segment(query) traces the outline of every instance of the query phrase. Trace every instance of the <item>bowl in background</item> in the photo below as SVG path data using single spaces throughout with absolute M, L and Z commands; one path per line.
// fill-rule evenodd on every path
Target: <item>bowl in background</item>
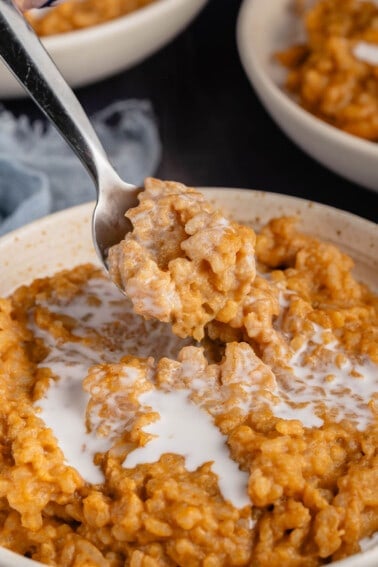
M 157 0 L 148 5 L 124 16 L 95 26 L 42 38 L 42 42 L 63 75 L 71 87 L 79 87 L 105 78 L 131 67 L 164 46 L 189 24 L 208 0 Z M 0 62 L 0 98 L 5 98 L 26 96 L 25 92 L 2 62 Z
M 237 43 L 242 64 L 249 79 L 261 101 L 273 118 L 286 134 L 306 152 L 331 170 L 348 179 L 378 192 L 378 143 L 370 142 L 344 132 L 322 121 L 299 106 L 282 88 L 287 71 L 274 59 L 274 54 L 296 42 L 303 31 L 297 17 L 290 8 L 294 0 L 275 0 L 271 2 L 264 0 L 244 0 L 239 14 L 237 26 Z

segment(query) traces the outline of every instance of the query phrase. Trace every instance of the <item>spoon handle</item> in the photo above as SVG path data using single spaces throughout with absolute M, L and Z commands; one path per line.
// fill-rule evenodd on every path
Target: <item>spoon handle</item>
M 85 112 L 71 89 L 63 78 L 31 27 L 10 0 L 0 0 L 0 57 L 28 92 L 43 112 L 52 122 L 83 163 L 98 187 L 101 175 L 111 173 L 104 150 Z

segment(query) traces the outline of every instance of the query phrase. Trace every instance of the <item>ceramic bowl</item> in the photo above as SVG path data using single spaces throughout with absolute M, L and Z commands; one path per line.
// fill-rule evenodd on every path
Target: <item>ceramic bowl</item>
M 210 201 L 214 201 L 236 219 L 257 228 L 274 216 L 297 215 L 304 231 L 336 244 L 355 259 L 357 277 L 373 287 L 376 282 L 378 263 L 376 231 L 375 224 L 351 214 L 327 206 L 288 196 L 265 192 L 235 189 L 209 188 L 202 190 Z M 0 296 L 4 296 L 20 285 L 29 283 L 36 278 L 51 275 L 56 271 L 89 262 L 98 263 L 91 239 L 91 219 L 94 203 L 89 203 L 54 214 L 39 220 L 0 238 Z M 371 541 L 366 544 L 367 551 L 333 564 L 336 567 L 376 567 L 378 563 L 378 542 Z M 0 547 L 0 565 L 10 567 L 41 567 L 41 564 L 30 560 Z
M 378 192 L 378 143 L 370 142 L 344 132 L 322 121 L 300 107 L 283 89 L 285 70 L 274 60 L 274 53 L 295 43 L 301 31 L 299 21 L 290 8 L 293 0 L 244 0 L 239 14 L 237 26 L 237 39 L 240 58 L 246 73 L 257 94 L 272 117 L 287 135 L 307 153 L 331 170 L 352 181 Z

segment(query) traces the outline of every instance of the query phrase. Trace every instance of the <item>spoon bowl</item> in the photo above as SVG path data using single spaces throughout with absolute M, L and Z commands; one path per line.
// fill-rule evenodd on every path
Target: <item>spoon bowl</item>
M 141 189 L 120 179 L 110 162 L 86 114 L 75 95 L 62 76 L 33 30 L 10 0 L 0 0 L 0 57 L 37 104 L 44 114 L 52 123 L 84 164 L 94 183 L 97 191 L 97 200 L 92 219 L 92 232 L 94 247 L 103 265 L 107 270 L 107 253 L 111 246 L 120 242 L 131 228 L 131 224 L 125 216 L 126 211 L 137 204 L 137 195 Z
M 98 198 L 92 216 L 92 234 L 94 246 L 98 255 L 106 269 L 108 268 L 107 263 L 107 259 L 109 248 L 118 243 L 124 238 L 125 234 L 131 230 L 132 226 L 130 221 L 124 214 L 128 209 L 137 205 L 137 196 L 141 189 L 126 183 L 119 178 L 116 182 L 106 186 L 106 191 L 102 185 L 98 190 Z

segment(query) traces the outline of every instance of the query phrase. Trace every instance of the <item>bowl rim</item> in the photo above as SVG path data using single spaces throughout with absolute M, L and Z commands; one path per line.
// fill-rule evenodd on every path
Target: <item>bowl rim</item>
M 168 15 L 172 9 L 176 9 L 182 5 L 193 3 L 193 0 L 154 0 L 153 2 L 145 6 L 140 7 L 129 13 L 107 21 L 91 26 L 62 33 L 53 34 L 41 37 L 41 41 L 49 52 L 54 53 L 65 47 L 69 43 L 71 48 L 81 47 L 86 43 L 90 43 L 108 38 L 119 32 L 126 33 L 128 29 L 139 25 L 143 25 L 145 21 L 153 19 L 158 15 Z M 208 0 L 196 0 L 199 6 L 204 5 Z
M 314 131 L 324 138 L 331 137 L 335 143 L 358 151 L 378 159 L 378 142 L 373 142 L 345 132 L 315 116 L 295 102 L 272 78 L 265 70 L 257 51 L 253 49 L 254 34 L 251 26 L 258 26 L 258 18 L 253 17 L 257 6 L 266 4 L 266 0 L 243 0 L 237 17 L 236 34 L 237 46 L 242 64 L 246 73 L 250 78 L 259 96 L 262 97 L 261 91 L 269 91 L 276 104 L 284 108 L 288 114 L 302 120 L 305 127 Z M 282 2 L 287 2 L 290 0 L 278 0 Z M 261 87 L 256 84 L 259 80 Z
M 222 193 L 230 192 L 239 193 L 242 195 L 249 193 L 261 198 L 267 197 L 290 202 L 294 205 L 297 203 L 304 207 L 315 208 L 321 211 L 334 213 L 361 226 L 361 228 L 368 227 L 375 231 L 378 223 L 349 211 L 311 199 L 288 194 L 265 190 L 241 187 L 213 186 L 199 186 L 195 185 L 194 188 L 199 191 L 211 192 L 219 191 Z M 6 233 L 0 237 L 0 246 L 5 246 L 7 241 L 10 240 L 22 238 L 24 233 L 28 233 L 31 230 L 38 229 L 38 225 L 46 223 L 59 221 L 61 217 L 65 218 L 71 212 L 79 212 L 81 208 L 83 211 L 88 212 L 89 207 L 95 208 L 96 200 L 91 200 L 86 202 L 56 211 L 32 221 L 20 227 Z M 206 198 L 211 198 L 207 194 Z M 275 216 L 273 212 L 272 218 Z

